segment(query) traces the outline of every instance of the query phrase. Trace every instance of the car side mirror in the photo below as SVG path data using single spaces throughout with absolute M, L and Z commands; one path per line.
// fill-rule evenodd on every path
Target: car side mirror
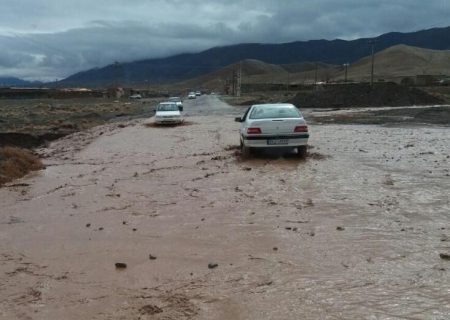
M 240 117 L 236 117 L 235 120 L 235 122 L 243 122 L 243 119 Z
M 183 110 L 183 107 L 181 106 L 178 107 L 180 112 L 184 111 Z

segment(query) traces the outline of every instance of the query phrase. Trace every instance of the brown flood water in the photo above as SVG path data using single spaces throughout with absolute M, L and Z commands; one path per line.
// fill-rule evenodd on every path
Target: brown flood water
M 259 153 L 249 160 L 239 159 L 237 125 L 232 119 L 240 112 L 211 97 L 204 96 L 185 104 L 189 125 L 174 127 L 146 126 L 152 120 L 135 120 L 123 128 L 115 124 L 72 135 L 52 143 L 50 147 L 42 150 L 47 168 L 0 190 L 0 319 L 450 319 L 450 260 L 443 259 L 450 253 L 450 166 L 449 127 L 389 127 L 354 125 L 311 125 L 311 155 L 305 160 L 275 153 Z M 116 268 L 115 263 L 125 263 L 127 268 Z

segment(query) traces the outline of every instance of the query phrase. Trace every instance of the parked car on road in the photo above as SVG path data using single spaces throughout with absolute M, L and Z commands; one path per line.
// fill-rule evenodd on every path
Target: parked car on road
M 183 120 L 181 113 L 178 106 L 175 102 L 161 102 L 157 107 L 155 111 L 155 123 L 160 124 L 174 124 L 181 123 Z
M 307 146 L 309 135 L 307 124 L 299 110 L 293 104 L 258 104 L 248 108 L 245 114 L 241 117 L 235 118 L 236 121 L 241 123 L 240 132 L 240 143 L 243 157 L 248 157 L 252 148 L 265 148 L 288 147 L 297 148 L 299 157 L 305 157 L 307 152 Z
M 195 94 L 197 96 L 201 96 L 202 95 L 201 91 L 196 91 Z
M 194 92 L 190 92 L 188 95 L 188 99 L 196 99 L 196 93 Z
M 171 102 L 175 102 L 179 108 L 180 111 L 183 111 L 183 106 L 182 101 L 180 97 L 169 97 L 168 101 Z

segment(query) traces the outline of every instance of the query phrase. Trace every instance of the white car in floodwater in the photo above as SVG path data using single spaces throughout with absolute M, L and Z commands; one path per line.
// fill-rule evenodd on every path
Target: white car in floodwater
M 188 95 L 188 99 L 196 99 L 196 93 L 194 92 L 190 92 Z
M 138 99 L 142 99 L 142 98 L 141 94 L 132 94 L 134 95 L 130 95 L 129 98 L 130 99 L 134 100 Z
M 263 148 L 286 147 L 297 148 L 299 157 L 305 157 L 307 153 L 307 147 L 309 136 L 308 127 L 300 111 L 294 105 L 285 103 L 281 104 L 261 104 L 250 106 L 242 117 L 235 118 L 236 121 L 241 123 L 240 132 L 240 144 L 243 157 L 248 157 L 252 148 Z
M 162 102 L 156 107 L 155 114 L 155 123 L 160 124 L 178 124 L 182 122 L 183 120 L 180 109 L 176 102 Z
M 169 97 L 168 101 L 171 102 L 175 102 L 179 108 L 180 111 L 183 111 L 183 105 L 182 101 L 180 97 Z

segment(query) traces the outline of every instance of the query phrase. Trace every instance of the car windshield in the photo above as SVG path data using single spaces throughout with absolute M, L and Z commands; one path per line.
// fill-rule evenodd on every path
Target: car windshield
M 161 104 L 157 107 L 157 111 L 177 111 L 179 110 L 177 105 L 175 104 Z
M 301 114 L 299 110 L 292 106 L 255 106 L 252 110 L 249 117 L 251 119 L 260 119 L 281 118 L 301 118 Z

